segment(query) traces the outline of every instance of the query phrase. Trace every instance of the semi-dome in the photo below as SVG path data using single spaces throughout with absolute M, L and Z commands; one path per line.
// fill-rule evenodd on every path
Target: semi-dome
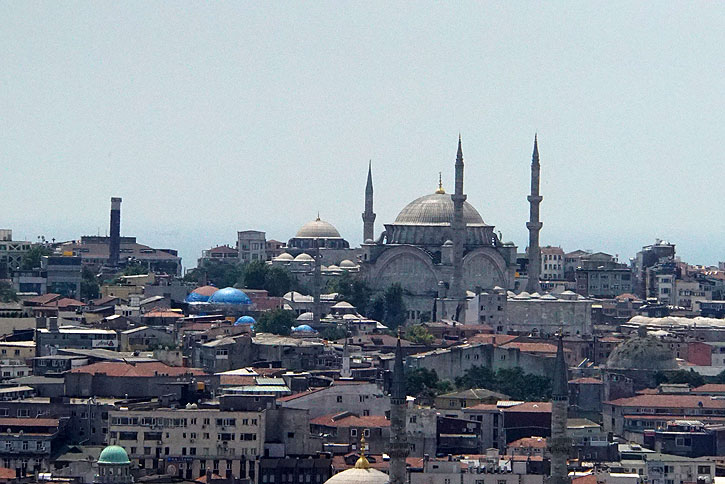
M 297 238 L 342 238 L 339 232 L 331 223 L 321 220 L 318 216 L 318 218 L 305 224 L 300 228 L 295 236 Z
M 291 261 L 295 258 L 292 255 L 286 252 L 284 252 L 278 256 L 274 258 L 274 260 L 279 261 Z
M 296 262 L 314 262 L 314 260 L 310 255 L 305 253 L 302 253 L 298 255 L 294 258 L 295 263 Z
M 248 305 L 252 303 L 248 296 L 242 291 L 238 289 L 230 287 L 226 287 L 215 292 L 209 299 L 209 303 L 224 304 L 239 304 Z
M 250 316 L 246 315 L 240 317 L 236 320 L 234 324 L 237 325 L 249 324 L 253 325 L 256 322 L 254 318 Z
M 195 289 L 186 297 L 186 302 L 190 303 L 197 302 L 207 302 L 214 293 L 220 289 L 209 285 L 205 285 L 207 286 L 202 286 Z
M 129 461 L 128 455 L 124 448 L 116 445 L 112 445 L 104 448 L 101 453 L 99 457 L 98 464 L 130 464 L 130 459 Z
M 642 336 L 640 335 L 619 344 L 612 352 L 606 362 L 606 367 L 612 369 L 619 369 L 624 370 L 628 369 L 649 370 L 670 370 L 677 369 L 678 366 L 672 350 L 662 341 L 650 336 Z
M 359 267 L 355 263 L 350 260 L 346 259 L 341 261 L 339 267 L 347 269 Z
M 399 225 L 437 225 L 450 226 L 453 220 L 454 205 L 450 194 L 438 192 L 423 196 L 411 202 L 403 208 L 396 218 L 394 224 Z M 464 202 L 463 211 L 464 220 L 467 225 L 477 225 L 484 226 L 485 224 L 479 212 L 468 202 Z

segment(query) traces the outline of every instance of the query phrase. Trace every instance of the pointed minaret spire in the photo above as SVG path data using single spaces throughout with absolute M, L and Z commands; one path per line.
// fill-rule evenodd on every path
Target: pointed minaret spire
M 568 386 L 567 365 L 564 355 L 562 330 L 558 336 L 556 357 L 554 367 L 552 386 L 552 401 L 551 436 L 547 442 L 551 457 L 550 484 L 566 484 L 570 482 L 568 476 L 567 459 L 571 444 L 567 432 L 568 404 Z
M 434 192 L 437 194 L 444 194 L 446 193 L 444 187 L 443 189 L 442 180 L 442 172 L 439 172 L 439 180 L 438 189 Z
M 390 394 L 391 415 L 390 420 L 390 442 L 389 446 L 390 464 L 389 470 L 390 484 L 406 484 L 406 458 L 409 452 L 407 437 L 407 401 L 404 365 L 400 334 L 397 341 Z
M 373 211 L 373 186 L 371 166 L 371 161 L 370 159 L 367 178 L 367 182 L 365 191 L 364 212 L 362 213 L 363 227 L 363 244 L 374 239 L 374 223 L 376 215 Z
M 458 306 L 456 313 L 460 316 L 460 312 L 465 306 L 465 288 L 463 288 L 462 275 L 463 275 L 462 266 L 465 238 L 466 240 L 466 226 L 463 217 L 463 208 L 467 196 L 463 193 L 464 167 L 461 136 L 459 135 L 457 154 L 455 165 L 455 190 L 453 195 L 451 195 L 454 207 L 453 216 L 451 227 L 453 247 L 453 268 L 450 286 L 449 297 L 458 300 Z
M 539 213 L 539 206 L 543 198 L 539 195 L 540 175 L 540 170 L 537 134 L 535 134 L 534 147 L 532 156 L 531 171 L 531 193 L 527 198 L 530 204 L 530 221 L 526 224 L 529 231 L 528 264 L 528 277 L 526 291 L 531 293 L 540 291 L 540 282 L 541 258 L 539 240 L 539 233 L 543 225 L 540 220 Z

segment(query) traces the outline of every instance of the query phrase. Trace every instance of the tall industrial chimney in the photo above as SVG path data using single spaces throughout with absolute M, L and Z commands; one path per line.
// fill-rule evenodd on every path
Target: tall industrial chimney
M 111 200 L 110 225 L 109 256 L 109 266 L 114 267 L 118 266 L 120 249 L 120 218 L 121 214 L 120 210 L 122 198 L 112 197 Z

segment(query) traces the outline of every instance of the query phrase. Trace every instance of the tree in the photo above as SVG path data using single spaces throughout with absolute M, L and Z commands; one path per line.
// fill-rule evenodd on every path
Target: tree
M 85 301 L 99 297 L 100 287 L 96 274 L 87 266 L 83 266 L 82 270 L 81 291 L 81 298 Z
M 25 253 L 21 261 L 21 269 L 27 270 L 31 270 L 40 267 L 41 260 L 43 256 L 48 256 L 53 254 L 51 249 L 43 245 L 33 245 L 28 252 Z
M 424 368 L 408 369 L 405 374 L 406 378 L 406 389 L 408 394 L 417 397 L 428 397 L 436 395 L 436 390 L 439 380 L 435 370 L 428 370 Z
M 663 383 L 676 384 L 687 384 L 692 387 L 697 387 L 705 384 L 705 378 L 701 375 L 693 370 L 679 370 L 675 371 L 660 371 L 655 374 L 655 381 L 658 386 Z
M 419 325 L 415 325 L 408 327 L 404 338 L 414 343 L 423 344 L 429 344 L 434 341 L 434 337 L 428 330 L 425 326 Z
M 551 380 L 547 377 L 525 373 L 520 367 L 501 369 L 495 373 L 487 367 L 477 366 L 471 368 L 455 380 L 455 384 L 459 389 L 478 388 L 484 388 L 503 393 L 516 400 L 535 401 L 548 400 L 551 395 Z
M 282 335 L 289 335 L 291 331 L 291 327 L 297 322 L 294 313 L 291 311 L 280 309 L 275 309 L 275 310 L 264 312 L 259 318 L 255 326 L 255 332 L 261 332 Z
M 363 280 L 354 277 L 349 273 L 345 271 L 339 278 L 335 279 L 328 284 L 328 290 L 332 292 L 338 293 L 338 299 L 349 303 L 356 307 L 361 314 L 367 315 L 367 308 L 370 295 L 370 290 Z
M 264 289 L 267 281 L 267 276 L 269 269 L 265 262 L 257 260 L 248 263 L 244 267 L 243 282 L 244 280 L 244 287 L 252 289 Z
M 384 292 L 385 310 L 385 324 L 392 329 L 395 329 L 404 324 L 406 320 L 406 313 L 407 309 L 403 300 L 403 290 L 399 283 L 394 283 Z
M 12 284 L 6 281 L 0 281 L 0 302 L 7 303 L 11 302 L 15 302 L 18 300 L 16 292 Z
M 214 261 L 212 262 L 207 262 L 204 266 L 195 268 L 188 271 L 184 277 L 185 282 L 192 282 L 198 284 L 211 284 L 217 287 L 233 287 L 243 282 L 243 272 L 239 264 L 229 263 L 225 263 Z
M 293 285 L 293 279 L 287 271 L 278 267 L 272 267 L 267 270 L 265 277 L 264 289 L 266 289 L 270 296 L 280 297 L 290 291 Z
M 123 270 L 122 275 L 126 276 L 141 275 L 145 275 L 149 273 L 148 268 L 138 261 L 134 261 L 126 265 Z
M 366 316 L 371 319 L 378 321 L 383 321 L 385 314 L 385 300 L 383 295 L 376 295 L 370 302 L 367 307 Z
M 343 328 L 335 326 L 326 328 L 321 331 L 320 336 L 324 339 L 331 341 L 336 341 L 345 338 L 347 335 L 347 331 Z

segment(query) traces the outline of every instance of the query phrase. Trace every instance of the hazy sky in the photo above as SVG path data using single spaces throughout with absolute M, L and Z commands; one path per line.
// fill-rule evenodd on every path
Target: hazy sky
M 439 170 L 451 190 L 458 132 L 462 133 L 468 198 L 486 220 L 523 250 L 527 240 L 529 169 L 534 132 L 539 134 L 542 170 L 542 243 L 610 252 L 626 259 L 657 237 L 672 240 L 685 261 L 712 264 L 725 259 L 723 193 L 725 166 L 725 6 L 720 2 L 211 2 L 5 2 L 0 4 L 0 228 L 13 228 L 15 238 L 75 239 L 84 234 L 107 233 L 110 196 L 123 196 L 122 233 L 154 246 L 179 248 L 186 267 L 194 266 L 202 248 L 235 241 L 237 229 L 265 229 L 269 238 L 286 240 L 318 212 L 354 244 L 361 243 L 363 195 L 368 159 L 373 159 L 378 234 L 406 203 L 435 189 Z

